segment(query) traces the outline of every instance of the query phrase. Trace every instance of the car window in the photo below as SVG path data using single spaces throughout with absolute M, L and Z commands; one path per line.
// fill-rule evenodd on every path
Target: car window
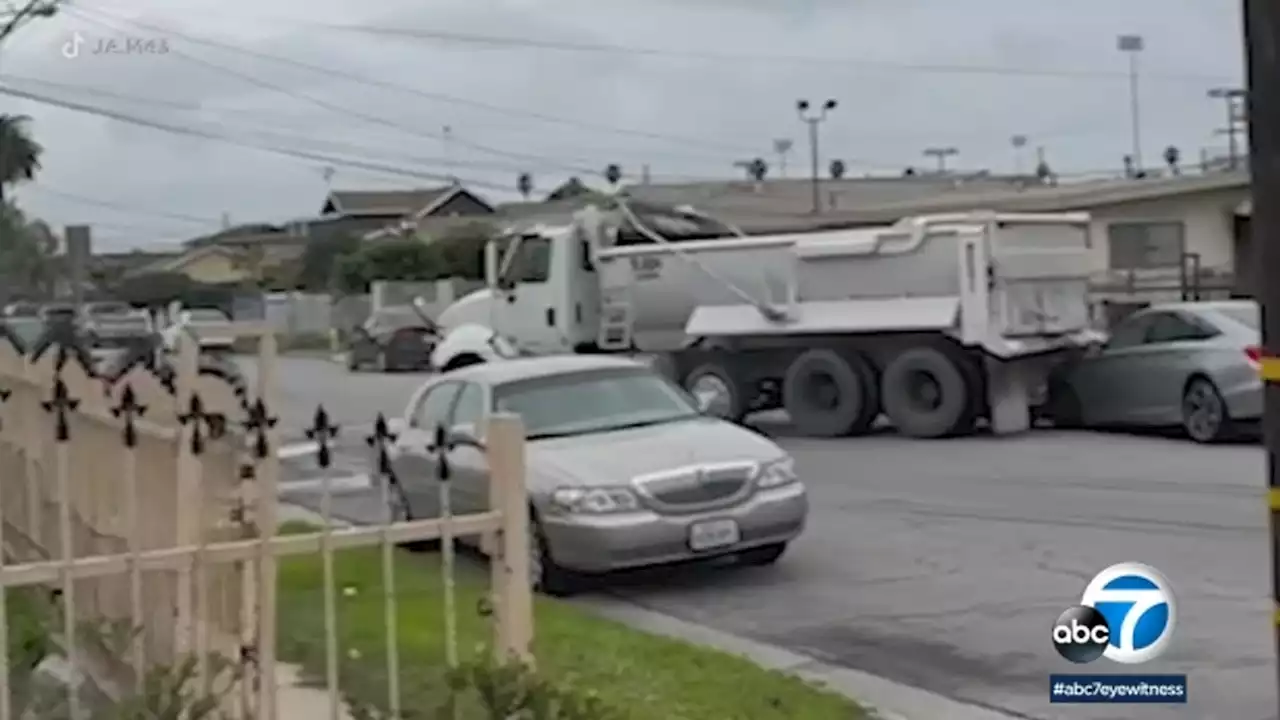
M 1136 346 L 1144 342 L 1146 330 L 1152 319 L 1152 314 L 1144 314 L 1128 318 L 1116 325 L 1105 345 L 1105 350 L 1118 350 Z
M 412 423 L 415 428 L 431 431 L 448 420 L 450 410 L 459 390 L 459 384 L 452 382 L 433 387 L 420 398 L 411 418 Z
M 565 374 L 508 383 L 495 388 L 496 406 L 500 411 L 520 414 L 525 426 L 529 439 L 605 432 L 617 429 L 687 420 L 700 414 L 686 392 L 648 369 L 609 369 Z
M 480 422 L 484 414 L 484 394 L 483 387 L 476 383 L 466 383 L 459 394 L 452 415 L 450 423 L 451 427 L 466 426 L 472 426 L 475 430 L 479 430 Z
M 1211 336 L 1212 332 L 1175 313 L 1157 313 L 1146 330 L 1144 342 L 1148 344 L 1156 344 L 1202 340 Z

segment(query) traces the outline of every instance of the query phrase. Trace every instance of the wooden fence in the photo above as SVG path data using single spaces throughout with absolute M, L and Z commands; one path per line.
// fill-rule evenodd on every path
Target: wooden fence
M 240 665 L 230 716 L 271 720 L 277 716 L 276 621 L 276 563 L 280 556 L 319 553 L 331 569 L 333 553 L 347 547 L 382 546 L 385 573 L 395 573 L 391 555 L 399 544 L 464 534 L 483 535 L 492 555 L 495 652 L 530 662 L 531 620 L 522 432 L 517 418 L 495 418 L 487 451 L 493 467 L 493 508 L 483 514 L 394 523 L 384 481 L 382 492 L 388 511 L 382 524 L 284 536 L 278 534 L 278 429 L 271 413 L 277 359 L 274 337 L 262 328 L 239 326 L 235 332 L 259 338 L 256 387 L 248 391 L 200 368 L 198 343 L 187 337 L 181 342 L 167 383 L 151 368 L 137 366 L 108 381 L 96 376 L 71 349 L 55 342 L 34 355 L 0 334 L 0 543 L 0 648 L 8 647 L 7 593 L 16 589 L 46 598 L 57 619 L 57 639 L 68 661 L 113 695 L 139 694 L 149 669 L 193 659 L 203 682 L 219 670 L 216 657 Z M 0 720 L 20 716 L 10 689 L 8 658 L 4 656 L 0 684 Z M 128 648 L 112 653 L 88 627 L 125 627 Z M 76 718 L 85 699 L 73 690 L 66 694 L 66 715 Z M 389 637 L 388 672 L 394 675 L 398 661 L 394 636 Z M 336 590 L 332 573 L 327 573 L 324 600 L 331 609 Z M 330 667 L 330 703 L 337 709 L 340 693 Z M 326 612 L 326 630 L 333 645 L 336 619 Z M 391 683 L 389 705 L 398 714 L 397 683 Z M 385 610 L 394 635 L 394 601 Z

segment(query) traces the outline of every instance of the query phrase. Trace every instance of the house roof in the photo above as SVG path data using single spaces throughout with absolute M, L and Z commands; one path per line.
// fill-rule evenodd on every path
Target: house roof
M 819 190 L 824 212 L 812 214 L 812 187 L 808 181 L 788 180 L 775 181 L 634 186 L 627 189 L 629 195 L 641 200 L 670 205 L 688 204 L 706 213 L 733 223 L 749 233 L 770 233 L 891 223 L 908 215 L 981 209 L 1033 212 L 1081 210 L 1100 206 L 1218 190 L 1247 189 L 1250 180 L 1246 172 L 1224 172 L 1199 175 L 1150 177 L 1143 179 L 1114 179 L 1045 185 L 1027 178 L 920 176 L 905 178 L 858 178 L 824 181 Z
M 177 256 L 158 259 L 153 262 L 131 269 L 128 275 L 142 275 L 156 273 L 168 273 L 179 272 L 190 264 L 206 257 L 219 255 L 234 259 L 242 258 L 242 253 L 235 249 L 219 244 L 199 246 Z
M 426 217 L 461 193 L 465 193 L 487 206 L 487 202 L 462 186 L 454 184 L 435 188 L 366 191 L 356 190 L 336 190 L 329 193 L 320 214 L 335 214 L 354 217 L 411 216 Z

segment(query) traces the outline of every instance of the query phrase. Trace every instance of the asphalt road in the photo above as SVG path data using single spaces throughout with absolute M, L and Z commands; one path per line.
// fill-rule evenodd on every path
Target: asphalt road
M 1271 636 L 1268 546 L 1263 498 L 1263 453 L 1255 446 L 1199 447 L 1177 439 L 1040 431 L 1016 438 L 913 441 L 886 435 L 838 441 L 794 440 L 778 427 L 778 441 L 793 454 L 814 500 L 810 528 L 775 568 L 746 570 L 696 568 L 624 578 L 605 591 L 651 609 L 988 707 L 1031 718 L 1195 718 L 1199 720 L 1258 720 L 1276 717 L 1275 670 Z M 1178 635 L 1166 656 L 1144 666 L 1073 666 L 1058 657 L 1050 642 L 1050 627 L 1063 608 L 1076 603 L 1090 577 L 1121 560 L 1157 566 L 1170 579 L 1178 602 Z M 287 427 L 300 428 L 321 400 L 343 423 L 365 425 L 378 410 L 397 412 L 420 377 L 355 375 L 320 361 L 286 360 L 281 370 L 281 415 Z M 1051 672 L 1126 672 L 1189 674 L 1188 706 L 1049 706 L 1046 676 Z M 338 499 L 339 512 L 353 520 L 373 521 L 381 512 L 372 492 L 352 485 Z M 338 472 L 363 471 L 366 452 L 356 432 L 343 439 Z M 287 462 L 292 482 L 315 475 L 308 458 Z M 293 485 L 288 497 L 303 503 L 316 501 L 315 490 Z

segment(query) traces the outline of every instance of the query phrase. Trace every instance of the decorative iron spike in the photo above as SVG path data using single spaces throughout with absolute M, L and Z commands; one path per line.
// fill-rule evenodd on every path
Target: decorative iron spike
M 203 454 L 205 447 L 205 430 L 209 423 L 210 415 L 206 412 L 203 400 L 198 393 L 193 393 L 189 401 L 188 411 L 178 417 L 181 424 L 191 426 L 191 453 L 197 456 Z
M 388 450 L 388 444 L 394 442 L 398 437 L 390 431 L 388 422 L 382 413 L 378 413 L 374 424 L 373 433 L 365 438 L 366 444 L 376 450 L 377 471 L 379 475 L 393 480 L 393 471 Z
M 0 404 L 3 404 L 8 401 L 12 394 L 11 390 L 3 388 L 0 388 Z M 2 417 L 0 417 L 0 430 L 2 430 L 4 426 Z
M 136 447 L 138 438 L 136 424 L 136 419 L 144 415 L 147 408 L 138 402 L 136 394 L 133 389 L 131 384 L 126 384 L 121 394 L 119 404 L 111 409 L 112 415 L 124 421 L 123 438 L 126 447 L 132 448 Z
M 267 458 L 270 449 L 267 435 L 268 431 L 276 425 L 278 418 L 272 417 L 262 399 L 258 398 L 255 402 L 249 405 L 246 419 L 242 426 L 254 436 L 253 453 L 256 458 L 260 460 Z
M 330 422 L 330 417 L 323 405 L 319 405 L 314 414 L 312 427 L 306 430 L 306 438 L 317 442 L 317 462 L 322 469 L 328 469 L 332 464 L 332 450 L 330 444 L 331 440 L 337 437 L 339 432 L 339 427 Z
M 442 482 L 448 482 L 451 478 L 451 468 L 448 461 L 449 445 L 447 432 L 442 424 L 436 427 L 434 434 L 431 450 L 436 456 L 436 479 Z
M 56 376 L 53 385 L 51 398 L 47 401 L 42 402 L 42 406 L 46 412 L 53 413 L 55 420 L 55 440 L 60 443 L 64 443 L 70 440 L 70 425 L 67 413 L 73 412 L 79 407 L 80 401 L 70 395 L 69 389 L 64 380 L 60 376 Z

